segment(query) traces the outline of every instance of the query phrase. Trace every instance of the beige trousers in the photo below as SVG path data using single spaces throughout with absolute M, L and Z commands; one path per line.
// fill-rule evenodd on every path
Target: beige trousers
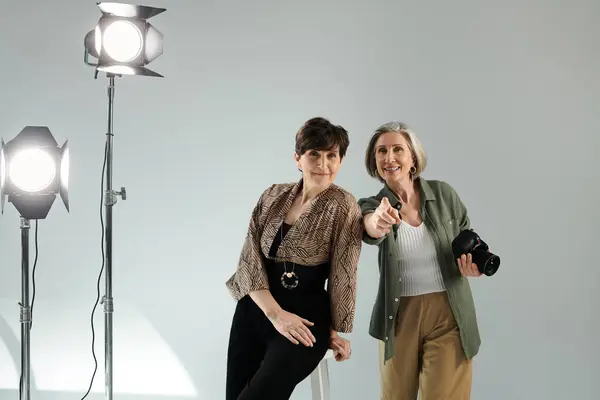
M 395 356 L 383 364 L 383 343 L 380 341 L 379 354 L 381 390 L 381 400 L 417 400 L 417 393 L 420 400 L 470 400 L 472 373 L 472 360 L 467 360 L 463 351 L 458 329 L 445 292 L 401 298 L 398 316 L 396 323 Z

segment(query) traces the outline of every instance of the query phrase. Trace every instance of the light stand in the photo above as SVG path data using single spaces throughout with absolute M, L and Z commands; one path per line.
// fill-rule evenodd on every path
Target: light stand
M 12 203 L 20 215 L 21 245 L 21 289 L 20 314 L 21 336 L 21 369 L 19 387 L 20 400 L 30 400 L 31 394 L 31 331 L 32 313 L 30 301 L 29 249 L 30 221 L 46 218 L 58 193 L 69 212 L 68 187 L 68 178 L 70 155 L 67 141 L 60 147 L 47 127 L 27 126 L 12 140 L 5 144 L 0 138 L 0 213 L 4 213 L 5 198 Z
M 109 80 L 108 89 L 108 126 L 106 144 L 106 172 L 105 180 L 106 184 L 105 195 L 105 216 L 106 220 L 105 233 L 105 252 L 106 258 L 105 281 L 105 294 L 102 301 L 104 307 L 105 321 L 105 392 L 107 400 L 113 400 L 113 314 L 114 310 L 112 290 L 113 244 L 113 207 L 117 202 L 118 195 L 124 200 L 126 200 L 126 190 L 123 186 L 120 192 L 116 192 L 112 189 L 113 159 L 113 124 L 114 94 L 115 74 L 106 73 Z
M 112 286 L 113 272 L 113 207 L 117 202 L 119 197 L 126 201 L 126 190 L 123 186 L 119 192 L 113 190 L 113 133 L 115 78 L 124 75 L 142 75 L 152 77 L 164 77 L 145 66 L 161 55 L 163 51 L 162 34 L 146 20 L 165 11 L 167 9 L 127 4 L 107 2 L 97 3 L 102 15 L 95 29 L 88 32 L 84 40 L 84 63 L 95 68 L 95 79 L 99 72 L 105 72 L 108 79 L 108 125 L 105 149 L 105 175 L 104 200 L 106 224 L 104 230 L 105 270 L 105 294 L 102 299 L 105 325 L 105 400 L 113 400 L 114 385 L 113 378 L 113 323 L 114 303 Z M 99 60 L 95 63 L 89 62 L 89 55 Z
M 22 277 L 20 311 L 21 335 L 21 371 L 20 394 L 20 400 L 30 400 L 30 342 L 31 320 L 31 314 L 29 288 L 30 288 L 29 273 L 29 242 L 30 220 L 22 217 L 20 219 L 22 258 Z

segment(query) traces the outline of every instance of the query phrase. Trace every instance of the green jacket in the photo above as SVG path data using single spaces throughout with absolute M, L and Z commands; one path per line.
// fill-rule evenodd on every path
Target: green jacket
M 468 279 L 461 275 L 451 249 L 451 243 L 461 230 L 470 228 L 470 222 L 466 208 L 453 188 L 447 182 L 423 179 L 417 178 L 420 183 L 421 205 L 420 211 L 425 225 L 432 234 L 449 301 L 460 332 L 463 349 L 467 358 L 471 358 L 478 353 L 481 342 L 474 303 Z M 379 249 L 378 260 L 380 276 L 378 290 L 372 312 L 369 331 L 370 335 L 385 342 L 385 362 L 394 355 L 395 322 L 399 304 L 399 259 L 398 248 L 395 242 L 399 225 L 392 226 L 392 231 L 380 239 L 374 239 L 363 230 L 363 241 L 368 244 L 377 245 Z M 375 196 L 359 199 L 358 203 L 364 215 L 374 212 L 383 197 L 387 197 L 391 205 L 399 210 L 401 205 L 398 199 L 390 188 L 385 183 L 383 189 Z

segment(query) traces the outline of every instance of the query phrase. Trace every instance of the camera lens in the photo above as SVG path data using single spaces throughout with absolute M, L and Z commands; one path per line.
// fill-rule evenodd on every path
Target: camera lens
M 500 257 L 488 251 L 480 250 L 474 250 L 472 254 L 473 254 L 473 261 L 477 266 L 479 271 L 487 276 L 491 276 L 496 273 L 500 265 Z

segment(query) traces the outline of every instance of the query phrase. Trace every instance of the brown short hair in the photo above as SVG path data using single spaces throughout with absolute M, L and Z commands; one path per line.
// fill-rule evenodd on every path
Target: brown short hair
M 375 150 L 375 146 L 380 136 L 385 133 L 394 132 L 402 134 L 405 138 L 411 152 L 416 171 L 413 175 L 413 179 L 417 178 L 424 170 L 427 164 L 427 157 L 423 146 L 419 139 L 413 130 L 404 123 L 397 121 L 393 121 L 384 124 L 377 128 L 371 138 L 366 149 L 365 160 L 365 164 L 368 174 L 372 177 L 376 178 L 381 182 L 386 182 L 379 174 L 376 163 Z
M 334 150 L 337 146 L 341 159 L 345 156 L 349 143 L 349 137 L 346 129 L 339 125 L 334 125 L 328 120 L 322 117 L 317 117 L 307 120 L 297 132 L 296 137 L 295 151 L 300 156 L 308 150 Z

